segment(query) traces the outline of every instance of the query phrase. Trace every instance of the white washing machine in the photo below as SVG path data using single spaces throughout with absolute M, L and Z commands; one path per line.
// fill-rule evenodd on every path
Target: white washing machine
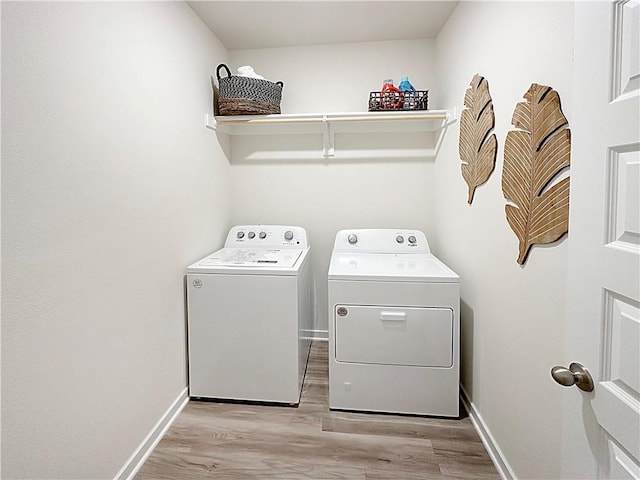
M 248 225 L 232 227 L 223 248 L 188 267 L 187 273 L 189 375 L 190 396 L 194 397 L 294 404 L 299 402 L 311 342 L 309 334 L 312 328 L 312 282 L 309 258 L 310 249 L 305 229 L 293 226 Z
M 459 412 L 459 276 L 431 254 L 425 235 L 418 230 L 369 229 L 339 231 L 336 237 L 328 274 L 329 324 L 329 408 L 336 409 L 457 417 Z

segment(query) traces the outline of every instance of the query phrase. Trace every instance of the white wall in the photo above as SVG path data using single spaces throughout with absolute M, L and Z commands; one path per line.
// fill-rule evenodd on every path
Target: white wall
M 395 158 L 373 160 L 364 156 L 355 160 L 322 159 L 320 137 L 284 137 L 260 138 L 242 137 L 232 148 L 232 190 L 231 203 L 233 223 L 263 223 L 300 225 L 306 228 L 311 240 L 313 272 L 316 282 L 316 328 L 318 337 L 327 337 L 327 271 L 335 234 L 344 228 L 419 228 L 429 233 L 431 226 L 432 160 L 415 160 Z M 282 113 L 362 112 L 367 110 L 369 92 L 380 89 L 385 78 L 391 78 L 398 84 L 401 76 L 407 75 L 417 89 L 430 89 L 430 96 L 437 96 L 433 89 L 436 82 L 434 40 L 362 43 L 322 46 L 230 51 L 230 66 L 233 71 L 239 66 L 248 64 L 268 79 L 284 81 Z M 364 149 L 382 140 L 365 136 L 348 137 L 336 135 L 336 148 Z M 244 152 L 268 147 L 276 161 L 244 161 Z M 317 159 L 295 159 L 295 150 L 317 151 Z M 411 142 L 419 143 L 418 139 L 411 138 Z M 277 160 L 280 153 L 283 160 Z
M 230 223 L 228 208 L 230 168 L 213 134 L 204 128 L 204 114 L 211 109 L 210 75 L 228 53 L 184 2 L 57 2 L 19 3 L 2 2 L 2 474 L 3 478 L 113 478 L 162 415 L 186 388 L 184 296 L 183 279 L 185 266 L 221 245 Z
M 515 105 L 533 82 L 552 86 L 560 95 L 564 112 L 571 124 L 571 82 L 573 26 L 573 4 L 568 2 L 461 2 L 437 38 L 437 68 L 444 104 L 462 109 L 465 91 L 474 74 L 478 73 L 488 80 L 496 117 L 496 132 L 499 146 L 495 172 L 487 183 L 477 189 L 472 206 L 466 203 L 467 187 L 461 175 L 458 151 L 459 124 L 448 132 L 435 166 L 434 214 L 436 247 L 444 261 L 460 274 L 462 281 L 462 383 L 516 476 L 522 479 L 560 478 L 561 390 L 550 378 L 549 369 L 563 360 L 567 251 L 566 238 L 551 247 L 534 247 L 524 268 L 516 264 L 519 243 L 506 222 L 501 184 L 504 144 Z

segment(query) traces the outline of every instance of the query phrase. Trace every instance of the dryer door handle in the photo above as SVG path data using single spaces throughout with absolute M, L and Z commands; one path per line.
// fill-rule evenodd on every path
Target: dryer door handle
M 405 322 L 406 322 L 406 312 L 399 312 L 381 311 L 380 314 L 380 318 L 382 321 Z

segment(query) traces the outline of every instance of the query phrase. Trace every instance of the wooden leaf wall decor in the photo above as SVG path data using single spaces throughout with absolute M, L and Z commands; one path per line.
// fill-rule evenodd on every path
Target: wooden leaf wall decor
M 466 90 L 464 104 L 466 108 L 462 110 L 460 124 L 459 154 L 462 161 L 461 169 L 463 177 L 468 185 L 468 204 L 472 203 L 476 188 L 487 181 L 494 169 L 497 151 L 497 140 L 495 134 L 489 135 L 495 124 L 495 117 L 487 80 L 483 76 L 475 75 L 470 84 L 470 88 Z
M 570 165 L 570 132 L 567 119 L 562 112 L 558 93 L 550 87 L 533 83 L 524 96 L 525 101 L 517 104 L 512 119 L 512 125 L 517 129 L 508 132 L 505 145 L 502 185 L 503 194 L 509 203 L 505 207 L 507 221 L 519 240 L 519 254 L 517 262 L 523 265 L 533 244 L 544 244 L 554 242 L 568 231 L 569 197 L 570 177 L 554 182 L 559 173 Z

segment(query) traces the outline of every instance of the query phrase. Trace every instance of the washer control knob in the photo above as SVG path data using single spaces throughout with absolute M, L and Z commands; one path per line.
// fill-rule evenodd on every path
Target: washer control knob
M 284 234 L 284 236 L 285 240 L 290 241 L 293 239 L 294 235 L 292 231 L 286 231 Z
M 251 231 L 248 234 L 248 238 L 252 239 L 255 238 L 255 232 Z
M 404 243 L 404 237 L 402 235 L 398 235 L 396 238 L 396 242 L 400 244 Z
M 414 244 L 417 242 L 416 237 L 412 235 L 413 236 L 409 236 L 408 239 L 409 243 Z
M 356 244 L 358 240 L 357 235 L 353 234 L 349 234 L 348 239 L 349 244 L 353 244 L 352 245 Z
M 245 234 L 243 231 L 238 231 L 237 234 L 237 238 L 240 239 L 244 238 Z
M 266 238 L 267 234 L 266 232 L 262 231 L 259 234 L 259 238 L 262 239 Z

